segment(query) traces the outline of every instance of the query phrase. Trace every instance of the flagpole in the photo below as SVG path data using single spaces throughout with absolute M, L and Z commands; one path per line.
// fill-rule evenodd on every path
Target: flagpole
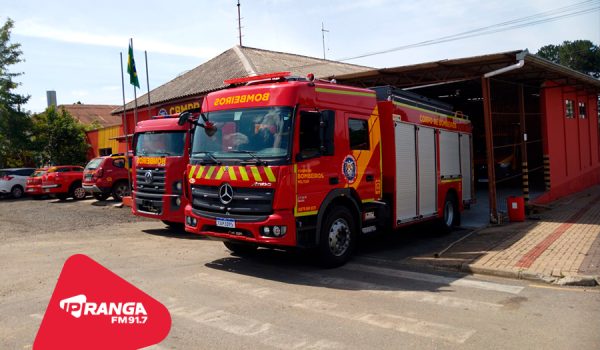
M 147 116 L 148 120 L 151 116 L 150 115 L 150 106 L 151 108 L 150 95 L 149 80 L 148 65 L 147 52 L 146 50 L 144 51 L 145 55 L 146 74 L 147 80 L 147 97 L 148 101 Z
M 137 124 L 138 119 L 137 110 L 137 100 L 136 87 L 135 85 L 133 86 L 134 92 L 134 128 Z M 133 42 L 131 37 L 130 40 L 130 45 L 133 52 Z
M 120 65 L 121 69 L 122 87 L 123 109 L 123 113 L 122 117 L 124 128 L 126 148 L 126 153 L 125 153 L 127 165 L 128 164 L 129 144 L 128 131 L 126 113 L 126 108 L 125 92 L 124 83 L 123 60 L 123 56 L 121 51 L 120 53 Z M 131 187 L 131 175 L 132 174 L 128 173 L 128 183 L 130 189 Z

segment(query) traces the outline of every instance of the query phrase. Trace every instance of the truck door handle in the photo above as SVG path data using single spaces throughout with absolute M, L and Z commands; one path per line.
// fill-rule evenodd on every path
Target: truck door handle
M 335 185 L 339 184 L 339 178 L 337 177 L 330 177 L 329 180 L 329 184 L 331 185 Z
M 374 180 L 374 175 L 370 174 L 366 175 L 366 181 L 369 182 L 373 182 Z

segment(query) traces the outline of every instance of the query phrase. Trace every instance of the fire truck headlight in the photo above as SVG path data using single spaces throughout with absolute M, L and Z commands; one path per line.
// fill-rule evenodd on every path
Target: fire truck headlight
M 267 237 L 281 237 L 285 235 L 287 231 L 287 227 L 285 226 L 264 226 L 260 228 L 260 232 L 262 236 Z
M 196 227 L 197 223 L 197 220 L 195 218 L 188 216 L 186 216 L 186 224 L 189 226 Z

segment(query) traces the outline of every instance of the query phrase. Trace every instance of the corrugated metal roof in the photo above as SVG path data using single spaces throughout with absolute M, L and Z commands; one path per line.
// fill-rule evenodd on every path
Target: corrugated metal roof
M 76 104 L 71 105 L 59 105 L 58 108 L 63 108 L 72 116 L 82 124 L 89 125 L 96 121 L 103 127 L 117 125 L 121 124 L 121 117 L 110 113 L 119 106 L 115 105 L 98 105 Z
M 484 74 L 516 63 L 518 54 L 524 53 L 525 65 L 521 68 L 502 74 L 501 77 L 508 77 L 512 80 L 532 84 L 537 84 L 547 80 L 563 81 L 572 84 L 582 84 L 590 88 L 600 90 L 600 80 L 569 68 L 549 61 L 528 53 L 527 51 L 518 50 L 449 60 L 443 60 L 389 68 L 373 69 L 365 71 L 336 76 L 337 82 L 342 83 L 367 87 L 381 85 L 393 85 L 400 88 L 455 81 L 475 79 L 480 79 Z
M 369 67 L 350 64 L 293 54 L 240 46 L 235 46 L 212 59 L 160 86 L 150 92 L 151 104 L 158 104 L 190 96 L 205 94 L 225 87 L 223 80 L 234 78 L 280 71 L 289 71 L 294 75 L 304 76 L 309 73 L 313 73 L 316 77 L 335 76 L 341 74 L 346 74 L 373 69 Z M 147 106 L 148 100 L 145 94 L 137 98 L 138 107 Z M 126 110 L 131 110 L 134 106 L 133 100 L 126 105 Z M 115 114 L 122 112 L 123 108 L 119 107 L 111 113 Z

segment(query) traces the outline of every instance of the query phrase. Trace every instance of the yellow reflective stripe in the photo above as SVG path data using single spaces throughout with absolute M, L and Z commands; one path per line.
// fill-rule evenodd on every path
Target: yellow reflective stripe
M 188 176 L 188 177 L 190 180 L 193 176 L 196 170 L 197 166 L 193 166 L 195 165 L 191 166 L 189 175 Z
M 263 168 L 267 177 L 270 182 L 276 182 L 276 179 L 273 173 L 271 168 L 267 167 L 265 167 Z
M 262 178 L 257 168 L 258 167 L 252 166 L 251 165 L 250 169 L 252 173 L 255 180 L 256 181 L 262 181 Z
M 247 181 L 249 180 L 248 174 L 247 173 L 245 167 L 241 166 L 240 168 L 239 166 L 239 170 L 242 180 Z
M 234 180 L 233 181 L 237 180 L 236 173 L 235 175 L 234 167 L 229 167 L 228 169 L 228 173 L 230 180 Z
M 441 183 L 445 183 L 458 182 L 462 181 L 462 178 L 456 178 L 452 179 L 443 179 L 442 178 Z
M 351 91 L 335 89 L 321 88 L 316 88 L 315 91 L 318 92 L 329 93 L 345 95 L 359 96 L 368 97 L 375 97 L 375 92 L 363 92 Z
M 200 166 L 198 172 L 195 177 L 196 179 L 200 179 L 201 178 L 205 168 L 205 166 Z
M 210 179 L 210 178 L 212 175 L 215 169 L 215 166 L 210 166 L 206 174 L 205 179 Z
M 296 217 L 302 216 L 317 215 L 318 213 L 318 211 L 308 211 L 304 212 L 300 212 L 295 214 Z
M 219 169 L 215 177 L 215 180 L 221 180 L 222 177 L 225 171 L 225 168 L 223 167 L 219 167 Z
M 362 203 L 367 203 L 375 201 L 375 199 L 373 198 L 367 198 L 369 199 L 364 199 L 363 198 Z

